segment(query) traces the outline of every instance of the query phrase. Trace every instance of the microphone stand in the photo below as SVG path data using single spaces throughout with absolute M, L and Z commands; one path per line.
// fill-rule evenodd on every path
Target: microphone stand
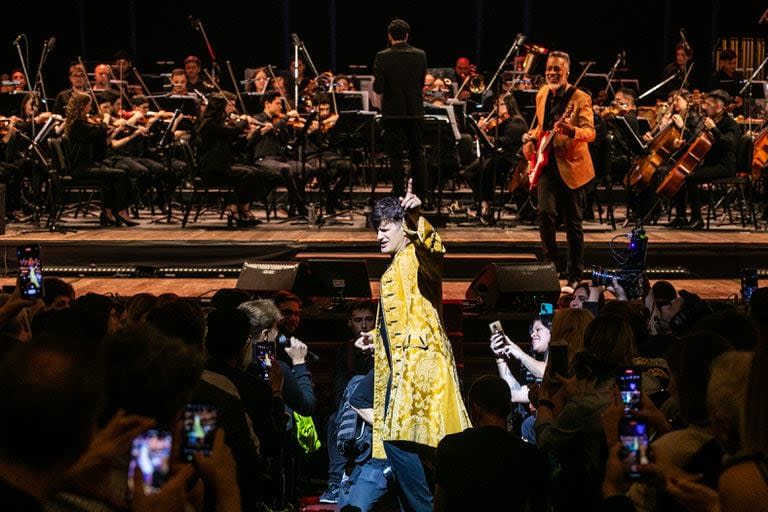
M 22 71 L 25 77 L 27 88 L 29 93 L 33 93 L 32 84 L 29 78 L 26 61 L 22 53 L 19 41 L 19 37 L 14 42 L 18 53 Z M 31 128 L 33 137 L 35 136 L 35 131 L 36 129 L 34 121 L 34 112 L 33 117 L 31 124 Z M 25 34 L 22 34 L 26 43 L 28 48 L 28 41 Z
M 48 103 L 42 71 L 43 66 L 46 61 L 51 50 L 52 50 L 55 43 L 55 38 L 52 37 L 44 42 L 43 49 L 37 69 L 34 90 L 36 90 L 39 83 L 40 89 L 41 101 L 45 107 L 46 112 L 50 111 Z
M 505 56 L 501 61 L 495 73 L 490 81 L 486 87 L 486 90 L 490 90 L 512 54 L 513 53 L 519 53 L 520 47 L 525 40 L 525 36 L 521 34 L 518 34 L 515 40 L 509 49 Z
M 201 20 L 190 16 L 190 20 L 192 24 L 193 28 L 200 32 L 212 63 L 212 75 L 215 80 L 216 74 L 219 69 L 219 66 L 217 61 L 216 56 L 211 43 L 205 31 L 203 24 Z
M 623 51 L 617 55 L 617 58 L 609 72 L 607 79 L 607 83 L 605 89 L 597 96 L 600 97 L 607 98 L 608 94 L 608 91 L 612 89 L 611 83 L 617 71 L 619 66 L 623 59 Z

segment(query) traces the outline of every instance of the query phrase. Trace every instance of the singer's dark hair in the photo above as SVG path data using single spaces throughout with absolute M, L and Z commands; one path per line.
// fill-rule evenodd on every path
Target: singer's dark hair
M 409 35 L 410 31 L 410 26 L 404 19 L 395 18 L 389 23 L 388 28 L 388 34 L 395 40 L 403 40 Z
M 398 199 L 394 197 L 386 197 L 376 202 L 370 215 L 370 222 L 376 231 L 383 222 L 402 222 L 404 218 L 405 213 Z

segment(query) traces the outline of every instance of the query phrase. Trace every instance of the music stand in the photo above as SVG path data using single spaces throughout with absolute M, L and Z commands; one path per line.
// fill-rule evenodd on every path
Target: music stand
M 182 114 L 190 116 L 197 116 L 199 112 L 198 99 L 196 96 L 186 95 L 161 95 L 157 96 L 152 96 L 162 110 L 170 112 L 180 110 Z
M 369 96 L 367 91 L 347 91 L 335 93 L 339 113 L 340 112 L 355 111 L 369 111 Z
M 612 125 L 621 132 L 630 147 L 629 148 L 635 155 L 639 155 L 643 154 L 647 146 L 637 135 L 631 127 L 624 116 L 615 116 L 612 121 Z
M 370 299 L 372 295 L 366 261 L 362 260 L 356 260 L 340 261 L 336 259 L 310 259 L 307 264 L 309 278 L 307 295 L 317 297 L 331 297 L 331 302 L 328 309 L 337 310 L 346 306 L 348 298 Z

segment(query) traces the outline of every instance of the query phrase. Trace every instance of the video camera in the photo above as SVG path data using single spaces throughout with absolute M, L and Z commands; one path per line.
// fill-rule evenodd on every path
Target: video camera
M 624 255 L 614 253 L 614 257 L 621 266 L 619 271 L 608 271 L 601 267 L 592 267 L 592 286 L 611 286 L 615 278 L 626 293 L 628 299 L 634 299 L 642 297 L 644 291 L 648 237 L 642 227 L 636 227 L 629 236 L 629 243 Z

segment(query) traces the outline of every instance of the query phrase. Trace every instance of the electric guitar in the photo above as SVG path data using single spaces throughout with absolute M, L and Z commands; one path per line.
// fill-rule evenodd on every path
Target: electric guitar
M 535 150 L 529 160 L 529 167 L 528 174 L 530 190 L 534 190 L 537 185 L 541 174 L 549 161 L 552 142 L 554 137 L 563 121 L 572 116 L 574 111 L 574 105 L 571 101 L 568 105 L 565 111 L 559 119 L 555 122 L 552 130 L 542 130 L 540 137 L 536 144 Z

